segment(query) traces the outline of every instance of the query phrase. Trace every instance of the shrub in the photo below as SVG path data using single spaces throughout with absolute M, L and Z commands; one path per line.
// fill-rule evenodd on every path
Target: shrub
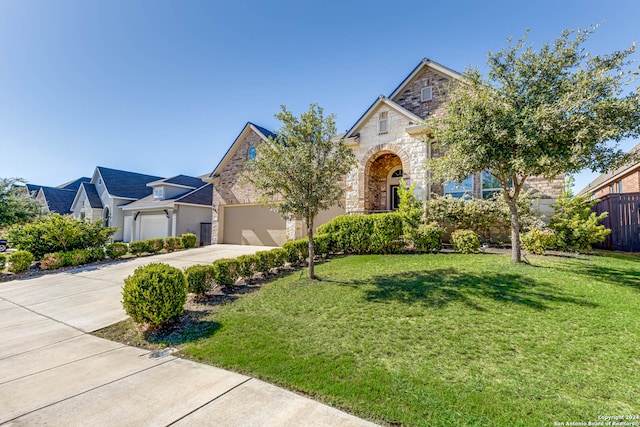
M 89 253 L 89 258 L 90 262 L 99 261 L 104 259 L 105 257 L 105 251 L 103 247 L 98 247 L 94 248 L 88 249 Z
M 466 254 L 471 253 L 477 253 L 481 246 L 478 236 L 473 230 L 467 230 L 458 230 L 454 231 L 451 235 L 451 241 L 453 245 L 454 250 L 457 252 Z
M 272 267 L 274 255 L 271 251 L 259 251 L 254 254 L 255 263 L 255 267 L 256 271 L 265 274 L 269 272 Z
M 171 252 L 177 250 L 181 248 L 181 239 L 177 237 L 170 236 L 170 237 L 165 238 L 164 244 L 164 248 L 169 252 Z
M 126 313 L 137 323 L 150 323 L 154 325 L 158 325 L 183 313 L 187 294 L 187 284 L 184 274 L 178 269 L 165 264 L 156 263 L 138 267 L 131 276 L 127 277 L 124 282 L 122 304 Z
M 112 259 L 118 259 L 122 257 L 127 254 L 129 249 L 127 244 L 122 242 L 115 242 L 107 245 L 106 250 L 107 256 Z
M 238 277 L 243 278 L 251 278 L 256 272 L 255 263 L 255 257 L 252 255 L 243 255 L 236 258 L 237 266 L 237 273 Z M 282 249 L 286 254 L 288 254 L 286 250 Z
M 297 264 L 304 261 L 308 258 L 308 239 L 306 238 L 286 242 L 281 248 L 286 251 L 287 255 L 287 262 L 293 264 Z
M 134 255 L 138 256 L 141 254 L 150 252 L 150 248 L 148 246 L 148 241 L 144 240 L 138 240 L 140 241 L 136 241 L 129 243 L 129 251 Z
M 6 256 L 7 255 L 0 253 L 0 271 L 4 270 L 4 269 L 6 265 Z
M 330 234 L 331 250 L 334 252 L 338 252 L 358 254 L 365 254 L 369 252 L 370 246 L 370 240 L 373 233 L 373 215 L 341 215 L 322 225 L 318 229 L 318 234 Z
M 151 254 L 156 254 L 161 251 L 164 247 L 164 239 L 160 238 L 152 238 L 154 239 L 149 239 L 145 242 L 147 242 L 148 252 L 153 253 Z
M 54 270 L 63 267 L 67 265 L 67 255 L 63 252 L 57 252 L 55 253 L 45 254 L 40 263 L 40 268 L 46 270 Z
M 573 181 L 569 179 L 562 194 L 553 205 L 555 213 L 551 218 L 549 226 L 556 234 L 556 245 L 557 249 L 566 251 L 589 252 L 593 243 L 602 242 L 611 231 L 599 223 L 609 214 L 605 212 L 599 215 L 592 211 L 592 207 L 600 201 L 599 199 L 589 200 L 590 194 L 573 197 L 570 186 Z
M 276 248 L 269 251 L 271 253 L 270 260 L 270 268 L 280 268 L 284 267 L 287 260 L 287 251 L 281 248 Z
M 402 239 L 403 233 L 403 220 L 401 215 L 397 213 L 380 214 L 370 215 L 372 222 L 372 234 L 370 237 L 370 244 L 367 253 L 379 253 L 383 254 L 398 253 L 402 252 L 404 247 L 404 243 Z
M 195 234 L 190 233 L 186 233 L 186 234 L 181 235 L 180 240 L 181 238 L 181 244 L 184 249 L 194 248 L 195 247 L 197 242 L 197 238 Z
M 523 249 L 530 253 L 541 255 L 547 250 L 555 247 L 556 236 L 554 231 L 547 229 L 543 229 L 535 228 L 525 233 L 521 237 L 521 242 Z
M 402 225 L 403 239 L 410 244 L 415 245 L 416 234 L 421 223 L 421 219 L 425 213 L 424 205 L 421 201 L 417 199 L 414 193 L 416 183 L 412 183 L 411 187 L 407 187 L 403 179 L 401 179 L 398 188 L 398 193 L 400 200 L 397 213 L 399 214 L 402 219 Z
M 212 270 L 213 274 L 213 279 L 215 283 L 226 288 L 229 288 L 233 286 L 237 277 L 237 261 L 234 259 L 220 259 L 213 262 L 213 266 Z
M 23 250 L 19 250 L 12 253 L 9 258 L 10 264 L 8 270 L 13 273 L 20 273 L 28 270 L 34 260 L 34 256 L 30 252 Z
M 208 291 L 211 290 L 214 284 L 214 274 L 212 265 L 195 265 L 185 269 L 185 274 L 187 282 L 188 292 L 203 295 Z
M 115 232 L 116 228 L 102 226 L 101 222 L 91 222 L 57 214 L 52 214 L 41 218 L 29 224 L 14 226 L 8 230 L 8 239 L 15 248 L 31 252 L 38 260 L 48 253 L 71 251 L 77 249 L 84 249 L 104 246 L 109 239 Z
M 413 243 L 417 252 L 426 252 L 437 253 L 441 250 L 444 231 L 436 222 L 425 225 L 421 225 L 415 232 L 413 239 Z
M 314 242 L 314 248 L 316 256 L 327 256 L 330 252 L 330 244 L 331 242 L 329 234 L 318 234 L 313 236 Z

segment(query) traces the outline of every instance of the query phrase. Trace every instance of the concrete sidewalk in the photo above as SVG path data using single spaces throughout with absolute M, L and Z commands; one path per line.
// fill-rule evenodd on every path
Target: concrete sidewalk
M 171 356 L 156 357 L 147 351 L 95 337 L 87 333 L 110 325 L 126 318 L 120 302 L 122 282 L 136 267 L 153 262 L 163 262 L 180 268 L 199 263 L 209 263 L 216 259 L 250 253 L 266 248 L 234 245 L 214 245 L 202 248 L 73 270 L 29 279 L 0 283 L 0 424 L 15 425 L 154 425 L 275 426 L 370 426 L 375 425 L 335 409 L 255 379 Z

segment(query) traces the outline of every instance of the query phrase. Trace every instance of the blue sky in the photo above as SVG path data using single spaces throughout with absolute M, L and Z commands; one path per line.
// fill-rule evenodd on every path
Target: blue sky
M 425 56 L 459 72 L 472 65 L 484 70 L 487 52 L 503 49 L 510 35 L 517 39 L 530 27 L 529 41 L 536 46 L 555 38 L 564 30 L 606 21 L 586 45 L 593 54 L 627 48 L 640 38 L 640 4 L 637 0 L 525 2 L 507 1 L 459 2 L 400 1 L 275 1 L 55 0 L 3 0 L 0 4 L 0 177 L 22 177 L 34 184 L 54 186 L 81 176 L 90 176 L 97 165 L 161 176 L 206 174 L 214 168 L 247 121 L 275 130 L 279 125 L 274 116 L 282 103 L 298 115 L 313 101 L 336 115 L 339 132 L 348 129 L 380 94 L 388 95 Z M 577 190 L 589 182 L 594 174 L 581 174 L 577 180 Z M 621 146 L 627 150 L 638 141 L 625 141 Z

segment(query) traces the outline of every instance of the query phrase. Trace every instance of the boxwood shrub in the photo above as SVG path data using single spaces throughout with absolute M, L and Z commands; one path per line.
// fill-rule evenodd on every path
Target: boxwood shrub
M 134 241 L 130 243 L 129 244 L 129 252 L 134 255 L 138 256 L 144 253 L 148 253 L 150 252 L 150 248 L 148 246 L 148 241 L 144 240 L 140 240 L 138 241 Z
M 109 244 L 106 248 L 106 253 L 109 258 L 114 259 L 118 259 L 126 255 L 129 249 L 127 244 L 122 242 L 116 242 Z
M 8 270 L 13 273 L 20 273 L 28 270 L 33 262 L 35 257 L 30 252 L 23 250 L 19 250 L 12 253 L 9 258 L 9 265 Z
M 399 253 L 403 251 L 404 247 L 404 242 L 402 238 L 403 234 L 403 220 L 401 215 L 397 213 L 386 213 L 384 214 L 376 214 L 367 216 L 372 220 L 372 233 L 370 237 L 370 245 L 368 253 L 377 253 L 382 254 Z
M 228 258 L 226 259 L 220 259 L 213 262 L 213 267 L 212 269 L 214 282 L 220 286 L 227 288 L 232 288 L 238 275 L 237 260 Z
M 184 249 L 194 248 L 196 246 L 197 240 L 197 236 L 194 234 L 190 233 L 186 233 L 186 234 L 181 235 L 180 240 L 181 238 L 181 244 Z
M 239 278 L 247 279 L 252 277 L 257 271 L 255 266 L 256 262 L 254 255 L 243 255 L 236 258 L 237 266 L 237 274 Z
M 155 263 L 144 266 L 138 267 L 131 276 L 127 277 L 124 282 L 122 304 L 126 313 L 137 323 L 149 323 L 153 325 L 159 325 L 183 313 L 187 295 L 187 284 L 186 279 L 182 271 L 167 264 Z
M 164 239 L 164 248 L 169 252 L 171 252 L 177 250 L 181 248 L 181 239 L 178 237 L 171 236 Z
M 148 252 L 155 254 L 159 253 L 160 251 L 164 249 L 164 239 L 162 238 L 152 238 L 154 239 L 149 239 L 146 241 L 147 243 Z
M 458 230 L 454 231 L 451 235 L 451 242 L 455 251 L 457 252 L 466 254 L 471 253 L 475 253 L 479 252 L 481 245 L 477 234 L 471 230 L 466 229 L 462 230 Z
M 303 262 L 304 260 L 308 258 L 308 239 L 306 238 L 286 242 L 281 248 L 286 252 L 286 261 L 293 265 Z
M 413 238 L 416 251 L 421 252 L 437 253 L 441 250 L 444 232 L 444 229 L 440 227 L 437 223 L 434 222 L 429 224 L 420 226 L 413 234 Z
M 521 235 L 521 239 L 522 247 L 528 252 L 534 254 L 542 255 L 549 249 L 554 248 L 556 241 L 556 235 L 554 231 L 535 228 Z
M 208 291 L 211 290 L 214 284 L 214 273 L 212 265 L 195 265 L 190 267 L 186 268 L 184 272 L 187 280 L 188 292 L 203 295 Z
M 402 240 L 402 217 L 396 213 L 387 213 L 383 214 L 363 215 L 345 215 L 339 216 L 318 228 L 318 234 L 329 234 L 328 250 L 335 253 L 341 252 L 351 254 L 386 253 L 397 253 L 402 251 L 404 247 Z

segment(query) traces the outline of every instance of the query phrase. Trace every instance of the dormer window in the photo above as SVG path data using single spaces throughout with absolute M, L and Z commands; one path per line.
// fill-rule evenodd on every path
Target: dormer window
M 164 189 L 163 187 L 159 187 L 154 189 L 154 199 L 163 199 L 164 197 Z
M 387 134 L 389 126 L 388 125 L 388 111 L 384 111 L 379 113 L 379 118 L 378 122 L 379 134 Z
M 433 99 L 432 94 L 432 86 L 428 86 L 421 89 L 421 102 L 431 101 Z

